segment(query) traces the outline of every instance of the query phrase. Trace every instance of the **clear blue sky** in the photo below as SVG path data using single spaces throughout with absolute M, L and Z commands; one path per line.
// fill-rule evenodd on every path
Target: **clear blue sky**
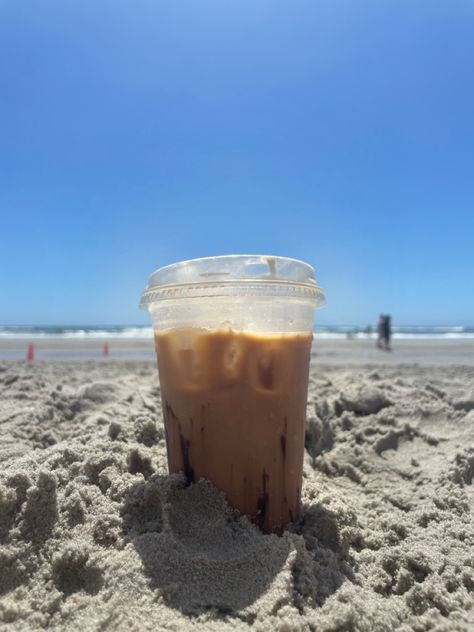
M 399 0 L 395 2 L 339 0 L 198 0 L 78 0 L 36 1 L 0 0 L 0 322 L 14 324 L 147 323 L 147 315 L 137 311 L 140 292 L 154 268 L 180 259 L 236 252 L 274 253 L 305 259 L 315 266 L 329 305 L 319 313 L 319 323 L 370 323 L 383 311 L 392 312 L 395 324 L 474 324 L 474 2 L 470 0 Z

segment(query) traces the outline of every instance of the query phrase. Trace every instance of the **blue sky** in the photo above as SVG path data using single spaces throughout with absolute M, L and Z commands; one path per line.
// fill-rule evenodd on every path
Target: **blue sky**
M 219 0 L 112 0 L 34 1 L 0 0 L 0 323 L 37 324 L 147 323 L 147 315 L 136 310 L 140 292 L 154 268 L 180 259 L 237 252 L 275 253 L 305 259 L 314 265 L 329 302 L 317 317 L 321 324 L 374 323 L 380 311 L 392 312 L 395 324 L 474 324 L 474 3 L 470 0 L 439 1 L 241 0 L 232 3 Z

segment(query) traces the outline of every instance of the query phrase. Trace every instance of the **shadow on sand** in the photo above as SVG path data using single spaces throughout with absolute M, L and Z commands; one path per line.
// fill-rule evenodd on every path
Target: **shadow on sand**
M 189 615 L 196 615 L 212 609 L 224 616 L 239 612 L 259 599 L 275 581 L 288 593 L 288 600 L 299 608 L 307 601 L 319 606 L 347 579 L 351 578 L 351 566 L 339 549 L 338 529 L 334 516 L 319 505 L 305 508 L 299 523 L 281 537 L 274 535 L 265 535 L 227 506 L 223 495 L 206 480 L 186 487 L 181 476 L 153 476 L 147 481 L 128 488 L 122 513 L 124 534 L 137 550 L 152 589 L 158 589 L 167 604 Z

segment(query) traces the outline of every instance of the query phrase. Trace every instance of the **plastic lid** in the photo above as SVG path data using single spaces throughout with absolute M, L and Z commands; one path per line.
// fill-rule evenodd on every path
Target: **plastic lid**
M 235 295 L 260 296 L 276 296 L 299 297 L 313 300 L 318 308 L 325 303 L 324 293 L 316 282 L 314 269 L 307 263 L 290 258 L 266 255 L 224 255 L 183 261 L 160 268 L 151 275 L 147 287 L 142 294 L 140 307 L 146 309 L 156 301 L 196 297 Z

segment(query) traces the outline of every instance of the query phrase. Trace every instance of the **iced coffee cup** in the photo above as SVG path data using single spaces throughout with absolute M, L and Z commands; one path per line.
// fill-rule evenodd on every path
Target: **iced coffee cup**
M 149 310 L 152 317 L 159 373 L 169 469 L 171 473 L 183 471 L 188 484 L 205 477 L 226 494 L 229 504 L 245 514 L 265 532 L 281 532 L 282 528 L 297 518 L 300 502 L 304 448 L 305 417 L 314 310 L 324 303 L 323 291 L 317 286 L 313 268 L 304 262 L 282 257 L 247 255 L 231 255 L 185 261 L 162 268 L 153 273 L 142 296 L 141 307 Z

